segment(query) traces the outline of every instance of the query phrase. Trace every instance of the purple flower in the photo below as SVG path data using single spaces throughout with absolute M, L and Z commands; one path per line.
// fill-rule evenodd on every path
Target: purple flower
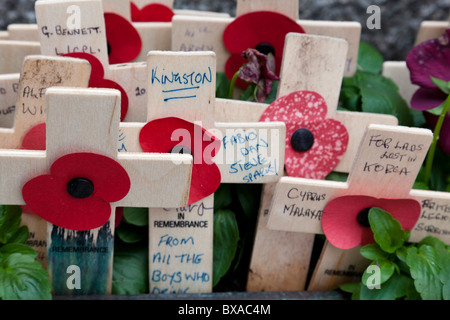
M 271 54 L 266 55 L 261 53 L 255 49 L 248 49 L 241 54 L 249 62 L 241 68 L 238 77 L 243 80 L 257 85 L 256 98 L 257 102 L 264 102 L 267 95 L 270 93 L 272 85 L 272 81 L 280 79 L 274 72 L 275 70 L 275 60 L 273 55 Z
M 448 96 L 436 86 L 430 78 L 433 77 L 442 80 L 446 82 L 450 81 L 450 29 L 447 29 L 441 37 L 439 38 L 426 41 L 413 48 L 407 57 L 406 62 L 410 72 L 411 83 L 420 86 L 411 99 L 411 108 L 422 111 L 433 109 L 441 105 Z

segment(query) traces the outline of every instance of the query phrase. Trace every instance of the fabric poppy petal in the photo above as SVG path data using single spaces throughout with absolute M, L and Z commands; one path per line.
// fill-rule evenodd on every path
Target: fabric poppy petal
M 109 46 L 109 63 L 112 64 L 125 63 L 130 62 L 137 58 L 141 51 L 142 47 L 142 41 L 138 32 L 128 20 L 114 13 L 105 13 L 104 16 L 105 19 L 106 35 Z
M 379 199 L 368 196 L 344 196 L 331 200 L 324 209 L 322 217 L 322 227 L 328 241 L 336 247 L 342 249 L 350 249 L 360 245 L 365 245 L 374 242 L 373 237 L 373 233 L 369 227 L 365 227 L 359 224 L 357 219 L 358 215 L 361 211 L 375 207 L 380 208 L 388 212 L 396 219 L 400 222 L 404 230 L 411 230 L 419 219 L 421 210 L 420 203 L 412 199 Z
M 41 175 L 27 182 L 24 186 L 22 190 L 23 199 L 34 214 L 38 215 L 47 221 L 60 227 L 68 229 L 81 231 L 94 229 L 102 226 L 108 221 L 111 215 L 111 209 L 110 204 L 99 198 L 94 196 L 89 197 L 85 199 L 77 199 L 70 196 L 67 192 L 67 184 L 66 180 L 50 175 Z
M 343 157 L 347 149 L 349 138 L 348 131 L 342 123 L 333 119 L 322 120 L 298 125 L 294 123 L 290 123 L 286 125 L 286 145 L 285 166 L 288 176 L 299 177 L 314 179 L 323 179 L 337 166 Z M 291 137 L 297 129 L 307 129 L 314 135 L 314 144 L 308 151 L 302 152 L 296 151 L 291 144 Z
M 22 141 L 22 149 L 29 150 L 46 150 L 46 123 L 42 123 L 35 126 L 28 131 L 25 135 Z
M 269 105 L 260 118 L 260 121 L 279 121 L 287 123 L 292 122 L 300 123 L 313 122 L 321 118 L 325 118 L 327 114 L 327 107 L 325 99 L 321 95 L 316 92 L 304 90 L 306 91 L 296 91 L 288 94 L 277 99 L 271 104 Z
M 447 29 L 443 35 L 439 38 L 426 41 L 413 48 L 407 56 L 406 61 L 408 67 L 410 71 L 411 82 L 422 87 L 429 88 L 436 88 L 436 87 L 429 77 L 434 77 L 446 81 L 450 81 L 450 29 Z
M 168 7 L 162 4 L 154 3 L 147 5 L 140 9 L 131 1 L 131 18 L 133 22 L 171 22 L 174 15 L 174 12 Z
M 80 177 L 88 179 L 94 184 L 94 195 L 103 200 L 109 202 L 115 202 L 120 200 L 128 194 L 131 184 L 128 174 L 120 164 L 114 160 L 105 156 L 93 153 L 75 153 L 68 154 L 56 160 L 51 167 L 51 174 L 60 178 L 67 182 L 75 178 Z
M 410 103 L 412 109 L 423 111 L 432 109 L 437 107 L 444 103 L 447 96 L 444 92 L 437 88 L 431 89 L 422 87 L 417 90 L 412 97 Z

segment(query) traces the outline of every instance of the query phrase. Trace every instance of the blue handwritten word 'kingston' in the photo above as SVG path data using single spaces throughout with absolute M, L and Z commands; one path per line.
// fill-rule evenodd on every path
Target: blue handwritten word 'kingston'
M 164 100 L 166 102 L 171 100 L 196 98 L 196 90 L 206 83 L 212 83 L 212 72 L 209 66 L 207 72 L 195 72 L 185 73 L 172 71 L 166 73 L 164 68 L 160 74 L 157 67 L 152 69 L 151 84 L 158 83 L 162 85 L 170 85 L 170 89 L 163 89 L 162 91 L 166 97 Z

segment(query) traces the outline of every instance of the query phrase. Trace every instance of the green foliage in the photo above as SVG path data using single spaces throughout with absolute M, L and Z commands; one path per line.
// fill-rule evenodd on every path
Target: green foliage
M 434 237 L 427 237 L 417 244 L 408 243 L 409 233 L 401 228 L 400 223 L 387 212 L 378 208 L 372 208 L 369 213 L 369 221 L 376 243 L 365 246 L 360 250 L 361 255 L 373 261 L 363 274 L 361 283 L 344 284 L 339 288 L 346 292 L 352 293 L 352 300 L 394 300 L 398 299 L 413 300 L 433 300 L 450 299 L 450 247 Z M 378 266 L 379 277 L 375 278 L 372 266 Z M 373 288 L 375 280 L 377 286 Z
M 0 300 L 50 300 L 52 297 L 51 293 L 52 287 L 49 279 L 49 275 L 40 263 L 36 260 L 37 252 L 25 243 L 28 237 L 28 228 L 25 226 L 20 226 L 22 212 L 20 206 L 13 206 L 1 205 L 0 211 Z

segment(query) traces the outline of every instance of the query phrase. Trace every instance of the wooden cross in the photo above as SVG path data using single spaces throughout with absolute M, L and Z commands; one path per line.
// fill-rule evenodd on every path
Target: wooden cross
M 18 96 L 19 83 L 20 73 L 14 73 L 8 74 L 0 75 L 0 128 L 9 128 L 13 127 L 14 123 L 15 109 L 15 104 L 17 100 Z
M 447 213 L 450 203 L 450 193 L 418 190 L 411 190 L 412 187 L 432 140 L 432 131 L 425 129 L 376 125 L 370 125 L 363 139 L 357 156 L 347 181 L 341 182 L 309 180 L 297 178 L 282 178 L 279 183 L 275 192 L 273 203 L 269 213 L 268 224 L 269 229 L 297 232 L 323 233 L 321 219 L 324 208 L 330 200 L 349 195 L 360 195 L 390 199 L 414 199 L 420 204 L 422 212 L 415 226 L 411 231 L 410 241 L 417 242 L 428 235 L 435 236 L 446 243 L 450 243 L 450 229 L 447 222 Z M 338 249 L 327 242 L 310 283 L 309 290 L 327 290 L 346 282 L 357 280 L 369 263 L 359 255 L 360 246 L 349 250 Z
M 36 24 L 11 24 L 7 26 L 8 34 L 8 40 L 20 41 L 24 41 L 39 42 L 38 35 L 38 28 Z
M 48 230 L 48 269 L 52 279 L 55 295 L 80 294 L 105 294 L 110 292 L 111 286 L 115 206 L 140 207 L 177 207 L 186 204 L 192 167 L 192 157 L 186 155 L 134 154 L 136 153 L 118 154 L 118 142 L 120 118 L 120 91 L 107 89 L 51 88 L 46 91 L 46 108 L 47 151 L 0 150 L 0 171 L 3 178 L 1 184 L 2 194 L 0 203 L 23 205 L 22 190 L 25 183 L 36 176 L 49 173 L 50 166 L 58 159 L 65 155 L 83 152 L 99 154 L 115 160 L 125 169 L 130 179 L 131 185 L 129 192 L 122 200 L 111 203 L 111 217 L 106 224 L 93 230 L 79 231 L 65 229 L 50 224 Z M 79 280 L 76 284 L 70 283 L 69 267 L 78 267 Z
M 175 116 L 196 123 L 200 123 L 222 141 L 221 150 L 214 160 L 221 173 L 221 183 L 265 183 L 277 181 L 284 164 L 284 145 L 285 127 L 284 123 L 219 123 L 215 121 L 215 54 L 211 52 L 188 53 L 152 51 L 148 57 L 148 90 L 149 94 L 148 121 L 171 116 Z M 213 194 L 187 207 L 182 208 L 150 209 L 150 293 L 177 293 L 210 292 L 212 288 Z M 131 123 L 122 123 L 121 130 L 125 138 L 123 148 L 129 151 L 142 152 L 141 147 L 135 142 L 142 126 Z M 192 79 L 185 83 L 185 78 Z
M 6 74 L 17 73 L 21 72 L 22 65 L 25 57 L 29 55 L 35 55 L 40 54 L 40 46 L 38 42 L 22 41 L 4 40 L 0 40 L 0 74 Z
M 415 43 L 414 45 L 416 46 L 425 41 L 433 39 L 438 38 L 450 27 L 450 21 L 425 21 L 421 22 L 419 30 L 416 37 Z
M 257 11 L 272 11 L 281 13 L 296 21 L 302 26 L 306 33 L 311 34 L 342 38 L 346 39 L 349 44 L 348 54 L 346 59 L 345 76 L 352 76 L 356 70 L 358 50 L 359 46 L 361 30 L 361 25 L 356 22 L 298 20 L 299 5 L 297 0 L 289 0 L 276 2 L 268 0 L 249 1 L 247 0 L 237 0 L 236 16 L 239 17 L 245 13 Z M 224 72 L 226 62 L 230 54 L 223 43 L 222 38 L 225 28 L 235 19 L 230 17 L 191 17 L 179 15 L 173 17 L 172 24 L 172 50 L 177 51 L 213 50 L 217 56 L 217 72 Z
M 127 95 L 129 102 L 129 108 L 124 121 L 131 122 L 144 122 L 146 118 L 146 103 L 147 99 L 145 90 L 146 76 L 146 68 L 145 63 L 132 63 L 109 65 L 103 6 L 101 0 L 92 0 L 86 1 L 76 0 L 72 1 L 58 0 L 43 0 L 36 3 L 35 8 L 42 54 L 52 56 L 76 52 L 84 52 L 94 55 L 101 63 L 104 70 L 104 79 L 115 81 L 123 88 Z M 80 27 L 72 30 L 68 27 L 68 20 L 73 19 L 72 14 L 67 12 L 70 6 L 75 6 L 79 9 Z
M 6 116 L 12 119 L 10 128 L 0 128 L 0 149 L 21 149 L 23 140 L 25 136 L 31 129 L 37 125 L 45 122 L 45 92 L 48 88 L 61 86 L 72 87 L 87 87 L 89 80 L 91 67 L 88 62 L 84 60 L 69 58 L 38 56 L 27 56 L 24 61 L 21 74 L 11 76 L 12 82 L 8 81 L 10 85 L 4 87 L 5 93 L 8 97 L 9 102 L 4 110 Z M 46 222 L 38 216 L 27 214 L 27 207 L 23 208 L 22 223 L 28 226 L 30 234 L 29 243 L 38 253 L 38 258 L 45 268 L 47 263 L 46 256 Z M 3 78 L 7 79 L 6 74 Z M 18 99 L 13 102 L 14 98 Z M 20 75 L 20 79 L 16 78 Z
M 281 97 L 291 92 L 302 90 L 314 91 L 323 95 L 328 107 L 328 117 L 338 120 L 344 124 L 349 134 L 349 141 L 346 153 L 334 170 L 340 172 L 348 172 L 356 154 L 356 147 L 359 143 L 366 126 L 370 123 L 390 124 L 397 125 L 397 119 L 391 116 L 352 112 L 337 111 L 339 93 L 345 66 L 348 45 L 345 40 L 320 36 L 300 34 L 287 34 L 277 97 Z M 247 291 L 295 291 L 304 290 L 314 239 L 314 235 L 302 233 L 292 233 L 280 232 L 268 229 L 266 225 L 269 208 L 274 194 L 275 184 L 264 186 L 257 228 L 247 284 Z

